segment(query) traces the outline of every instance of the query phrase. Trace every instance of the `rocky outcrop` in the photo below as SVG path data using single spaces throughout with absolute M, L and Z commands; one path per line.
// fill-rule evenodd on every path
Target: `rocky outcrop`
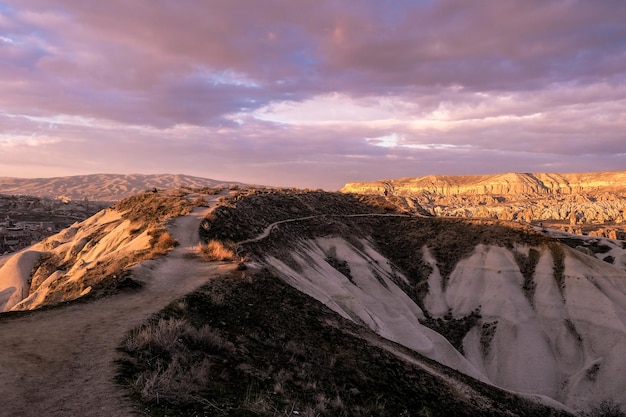
M 522 173 L 476 176 L 432 176 L 417 178 L 407 178 L 366 183 L 347 183 L 341 191 L 350 193 L 371 194 L 383 194 L 410 199 L 434 215 L 458 217 L 474 217 L 531 222 L 558 221 L 573 227 L 584 225 L 626 225 L 626 171 L 612 172 L 584 173 L 574 174 Z
M 563 174 L 551 173 L 512 173 L 489 175 L 457 176 L 446 176 L 434 175 L 416 178 L 407 178 L 369 182 L 361 182 L 347 183 L 340 191 L 365 194 L 380 193 L 386 190 L 390 193 L 410 196 L 414 196 L 426 193 L 441 196 L 466 195 L 496 195 L 500 196 L 533 195 L 539 196 L 605 192 L 624 192 L 626 188 L 626 171 Z
M 30 310 L 74 300 L 87 295 L 102 295 L 122 287 L 136 284 L 130 278 L 130 268 L 142 261 L 161 257 L 174 247 L 175 242 L 165 228 L 165 223 L 171 218 L 181 216 L 190 212 L 196 204 L 201 204 L 201 194 L 186 192 L 182 190 L 172 190 L 157 193 L 145 192 L 124 200 L 114 206 L 99 212 L 82 222 L 73 225 L 20 252 L 0 258 L 0 312 Z

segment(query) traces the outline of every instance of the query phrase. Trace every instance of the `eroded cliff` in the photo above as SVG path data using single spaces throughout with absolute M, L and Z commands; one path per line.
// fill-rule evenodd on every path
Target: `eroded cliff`
M 626 171 L 565 174 L 545 173 L 515 173 L 475 176 L 432 176 L 347 184 L 342 188 L 341 192 L 365 194 L 383 194 L 412 200 L 435 216 L 474 217 L 520 221 L 529 223 L 552 222 L 565 230 L 578 233 L 598 233 L 602 236 L 623 239 L 626 231 Z

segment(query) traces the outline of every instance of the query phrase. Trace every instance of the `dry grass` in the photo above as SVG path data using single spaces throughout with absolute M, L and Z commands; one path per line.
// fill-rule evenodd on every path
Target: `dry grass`
M 186 320 L 173 318 L 167 319 L 161 318 L 137 329 L 125 340 L 121 349 L 126 352 L 137 355 L 139 362 L 148 362 L 152 365 L 136 375 L 130 383 L 144 401 L 178 403 L 192 401 L 195 397 L 195 393 L 211 381 L 214 362 L 212 357 L 205 352 L 234 351 L 234 345 L 223 338 L 218 331 L 207 326 L 196 328 Z
M 143 224 L 161 224 L 171 218 L 181 216 L 187 214 L 193 209 L 194 205 L 184 198 L 169 195 L 162 193 L 144 192 L 123 200 L 116 204 L 113 208 L 123 213 L 123 217 L 133 222 L 140 222 Z
M 205 260 L 210 262 L 217 261 L 233 261 L 237 258 L 234 250 L 230 248 L 226 245 L 220 241 L 216 240 L 211 240 L 205 245 L 201 245 L 200 252 Z
M 171 251 L 178 243 L 166 230 L 162 229 L 157 229 L 147 233 L 151 236 L 150 249 L 145 258 L 148 259 L 154 259 L 165 255 Z

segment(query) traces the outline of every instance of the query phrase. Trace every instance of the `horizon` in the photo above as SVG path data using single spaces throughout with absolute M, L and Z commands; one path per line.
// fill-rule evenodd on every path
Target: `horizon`
M 4 92 L 0 99 L 0 177 L 46 178 L 114 172 L 119 174 L 179 172 L 198 177 L 284 187 L 338 189 L 345 183 L 434 175 L 492 175 L 506 173 L 576 173 L 626 170 L 626 150 L 626 2 L 541 1 L 484 2 L 469 5 L 459 0 L 383 2 L 368 0 L 355 5 L 334 1 L 240 1 L 210 4 L 197 0 L 181 4 L 149 1 L 92 3 L 67 0 L 0 0 L 0 80 Z
M 512 174 L 517 175 L 564 175 L 562 176 L 573 175 L 604 174 L 621 173 L 626 172 L 626 170 L 611 170 L 607 171 L 566 172 L 513 172 L 513 171 L 488 174 L 449 175 L 447 174 L 427 174 L 422 176 L 410 177 L 381 178 L 370 181 L 348 181 L 337 188 L 333 189 L 318 187 L 317 188 L 329 192 L 335 192 L 340 191 L 346 185 L 353 183 L 372 183 L 386 181 L 396 181 L 408 179 L 419 179 L 433 176 L 438 177 L 478 177 L 508 175 Z M 239 183 L 245 186 L 276 188 L 284 188 L 283 186 L 271 184 L 247 183 L 242 182 L 235 179 L 229 179 L 197 176 L 181 173 L 142 173 L 136 172 L 128 174 L 97 172 L 97 173 L 47 177 L 14 177 L 0 176 L 0 179 L 29 180 L 43 180 L 64 179 L 70 177 L 103 176 L 137 176 L 148 177 L 153 176 L 157 177 L 162 176 L 175 176 L 192 177 L 204 180 L 210 180 L 225 183 Z M 304 189 L 312 187 L 284 187 L 285 188 L 297 188 Z

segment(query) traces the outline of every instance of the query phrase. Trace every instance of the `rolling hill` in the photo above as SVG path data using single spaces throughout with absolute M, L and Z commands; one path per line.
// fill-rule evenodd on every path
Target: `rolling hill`
M 197 188 L 225 187 L 242 185 L 241 183 L 224 181 L 184 175 L 162 174 L 149 175 L 135 174 L 128 175 L 114 174 L 93 174 L 91 175 L 84 175 L 48 178 L 22 178 L 0 177 L 0 194 L 23 195 L 51 198 L 59 198 L 64 197 L 71 200 L 118 201 L 146 190 L 159 189 L 171 189 L 184 187 Z

